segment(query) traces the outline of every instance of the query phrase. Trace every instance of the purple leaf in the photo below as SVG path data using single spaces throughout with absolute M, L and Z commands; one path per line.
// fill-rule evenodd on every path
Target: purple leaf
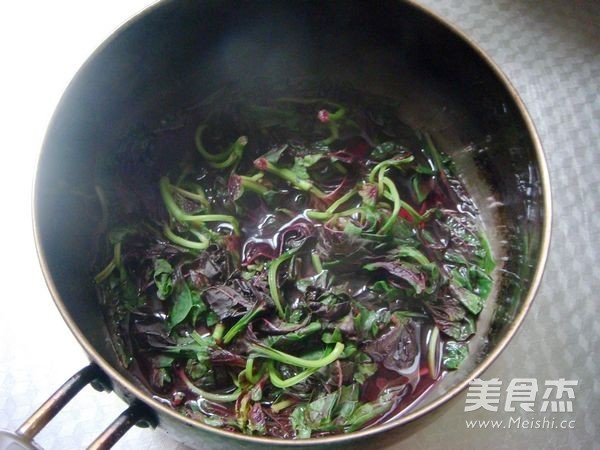
M 410 264 L 399 261 L 389 261 L 385 262 L 376 262 L 365 265 L 364 268 L 371 271 L 379 269 L 385 270 L 396 279 L 408 283 L 415 291 L 417 295 L 423 292 L 426 288 L 426 278 L 424 274 L 418 271 Z
M 412 368 L 419 353 L 419 325 L 411 321 L 394 327 L 376 339 L 370 342 L 363 347 L 363 351 L 369 355 L 375 362 L 382 363 L 385 368 L 392 370 L 400 374 L 406 375 L 406 370 Z

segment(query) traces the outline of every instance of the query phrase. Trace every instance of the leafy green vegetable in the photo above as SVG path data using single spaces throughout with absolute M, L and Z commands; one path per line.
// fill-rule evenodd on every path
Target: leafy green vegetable
M 456 285 L 451 285 L 450 289 L 452 293 L 468 310 L 474 314 L 478 314 L 483 307 L 483 299 L 477 295 L 473 293 L 467 289 Z
M 327 332 L 323 333 L 322 337 L 321 338 L 323 342 L 327 344 L 331 344 L 339 342 L 342 342 L 343 338 L 341 333 L 338 327 L 336 327 L 332 333 Z
M 440 357 L 446 370 L 455 370 L 468 355 L 468 341 L 493 286 L 494 257 L 475 207 L 457 176 L 453 161 L 436 147 L 430 135 L 412 130 L 398 120 L 398 104 L 356 93 L 346 87 L 318 89 L 314 92 L 333 92 L 349 101 L 307 96 L 302 83 L 282 90 L 298 90 L 300 97 L 273 97 L 270 88 L 252 90 L 252 95 L 227 87 L 195 106 L 161 123 L 160 128 L 136 131 L 115 150 L 115 161 L 103 162 L 97 192 L 102 215 L 97 232 L 106 234 L 99 252 L 102 263 L 94 279 L 117 356 L 124 365 L 138 368 L 145 385 L 155 394 L 168 399 L 176 410 L 204 423 L 236 430 L 246 434 L 304 438 L 355 431 L 399 412 L 426 383 L 432 383 L 440 373 Z
M 447 341 L 445 344 L 445 349 L 443 359 L 443 364 L 445 368 L 449 370 L 453 370 L 457 369 L 468 356 L 468 348 L 465 343 L 452 341 Z
M 356 409 L 348 419 L 345 425 L 345 431 L 350 432 L 355 431 L 363 426 L 368 422 L 388 411 L 394 403 L 394 396 L 390 391 L 379 396 L 377 400 L 367 403 L 365 403 L 356 408 Z
M 176 294 L 174 300 L 169 317 L 169 323 L 171 328 L 184 321 L 190 312 L 194 304 L 192 297 L 192 293 L 187 283 L 182 283 L 181 287 Z
M 386 309 L 370 310 L 358 303 L 354 303 L 359 312 L 354 319 L 354 325 L 361 335 L 368 339 L 376 337 L 378 334 L 380 329 L 388 324 L 390 320 L 390 312 Z
M 392 141 L 388 141 L 378 145 L 372 150 L 371 154 L 371 158 L 377 161 L 381 161 L 390 159 L 399 155 L 404 151 L 403 147 Z
M 362 384 L 370 377 L 375 374 L 378 368 L 378 365 L 372 361 L 370 357 L 364 353 L 360 352 L 354 358 L 355 364 L 356 364 L 354 373 L 353 378 L 357 383 Z
M 153 278 L 157 288 L 157 295 L 159 299 L 164 300 L 170 296 L 173 288 L 173 284 L 172 277 L 173 269 L 169 262 L 164 259 L 160 258 L 155 260 L 154 265 L 154 271 Z
M 295 157 L 293 166 L 291 169 L 294 174 L 301 180 L 310 180 L 310 176 L 307 170 L 323 158 L 323 154 L 308 154 L 310 155 L 299 156 Z
M 303 404 L 296 407 L 290 417 L 292 425 L 296 433 L 296 438 L 305 439 L 310 437 L 313 430 L 318 430 L 331 422 L 331 417 L 339 396 L 338 392 L 324 395 L 317 399 L 307 404 Z

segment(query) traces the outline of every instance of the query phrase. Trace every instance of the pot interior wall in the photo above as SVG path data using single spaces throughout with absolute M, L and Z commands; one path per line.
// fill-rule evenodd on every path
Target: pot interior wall
M 411 125 L 431 131 L 444 151 L 454 154 L 465 180 L 480 207 L 497 256 L 503 258 L 502 269 L 496 271 L 498 289 L 489 301 L 480 331 L 472 345 L 476 352 L 464 368 L 446 378 L 435 393 L 453 387 L 505 335 L 515 314 L 519 312 L 537 263 L 544 215 L 539 171 L 530 136 L 512 98 L 492 71 L 468 45 L 415 7 L 397 1 L 217 2 L 170 1 L 156 6 L 118 32 L 85 64 L 67 90 L 52 120 L 39 164 L 35 206 L 40 248 L 60 299 L 83 334 L 105 359 L 118 368 L 102 319 L 92 281 L 92 266 L 95 249 L 92 236 L 100 218 L 100 207 L 94 192 L 94 165 L 103 153 L 115 151 L 117 141 L 130 129 L 141 124 L 155 124 L 167 113 L 195 103 L 229 81 L 249 90 L 257 78 L 281 81 L 307 76 L 350 82 L 359 89 L 391 96 L 403 102 L 402 117 Z

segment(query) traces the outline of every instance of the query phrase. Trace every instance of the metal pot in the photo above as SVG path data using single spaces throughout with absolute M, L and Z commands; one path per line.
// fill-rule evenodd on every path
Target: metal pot
M 35 185 L 34 218 L 35 237 L 41 265 L 51 294 L 66 323 L 93 363 L 76 375 L 17 431 L 22 440 L 30 439 L 85 384 L 95 379 L 95 385 L 113 390 L 131 406 L 91 447 L 108 448 L 135 422 L 156 425 L 188 445 L 226 440 L 267 445 L 298 445 L 346 443 L 406 424 L 443 405 L 490 365 L 514 335 L 529 308 L 540 281 L 548 249 L 550 233 L 550 192 L 546 165 L 533 124 L 515 90 L 488 57 L 455 28 L 413 2 L 314 1 L 298 2 L 264 1 L 195 1 L 171 0 L 152 6 L 120 28 L 85 63 L 65 92 L 51 122 L 39 160 Z M 98 221 L 99 206 L 94 199 L 93 168 L 98 152 L 112 152 L 118 139 L 131 127 L 157 118 L 211 92 L 212 87 L 230 79 L 242 84 L 248 74 L 279 79 L 309 75 L 348 81 L 362 89 L 383 93 L 401 100 L 408 123 L 434 132 L 444 150 L 454 155 L 463 178 L 480 207 L 495 253 L 503 262 L 495 274 L 497 287 L 489 301 L 471 344 L 471 357 L 458 371 L 451 373 L 408 412 L 385 423 L 349 434 L 299 441 L 242 435 L 210 427 L 184 417 L 154 399 L 118 362 L 112 349 L 91 282 L 92 233 Z

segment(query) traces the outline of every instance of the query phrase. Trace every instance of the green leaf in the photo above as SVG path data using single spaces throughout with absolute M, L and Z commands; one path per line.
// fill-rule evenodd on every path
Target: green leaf
M 390 285 L 388 281 L 384 280 L 379 280 L 371 285 L 370 290 L 377 293 L 383 294 L 390 300 L 399 298 L 403 295 L 403 291 L 397 288 Z
M 157 356 L 152 358 L 152 366 L 156 368 L 166 368 L 171 367 L 175 359 L 171 356 L 165 355 L 159 355 Z
M 475 321 L 473 318 L 465 313 L 464 317 L 456 320 L 449 323 L 447 327 L 440 327 L 440 330 L 444 332 L 447 335 L 457 340 L 462 341 L 466 339 L 475 333 L 476 326 Z
M 139 231 L 133 226 L 120 226 L 111 230 L 108 235 L 109 242 L 114 245 L 115 244 L 123 242 L 127 236 L 134 235 Z
M 209 327 L 211 327 L 219 323 L 219 319 L 220 320 L 217 314 L 212 311 L 209 311 L 206 317 L 206 325 Z
M 353 375 L 353 379 L 358 383 L 362 384 L 377 371 L 378 367 L 367 354 L 361 352 L 356 355 L 354 359 L 356 366 L 355 371 Z
M 476 315 L 482 310 L 484 302 L 482 298 L 470 291 L 466 288 L 462 287 L 455 282 L 451 282 L 450 286 L 450 290 L 455 298 L 461 302 L 470 312 Z
M 425 255 L 414 247 L 406 246 L 399 246 L 395 251 L 395 256 L 398 258 L 409 258 L 424 266 L 431 264 L 431 263 Z
M 185 320 L 194 305 L 191 290 L 185 282 L 182 285 L 173 302 L 169 317 L 169 324 L 170 328 L 174 327 L 178 324 Z
M 206 336 L 201 336 L 195 331 L 187 337 L 181 337 L 177 338 L 177 344 L 167 348 L 166 352 L 182 357 L 187 357 L 186 367 L 185 371 L 191 378 L 196 379 L 202 378 L 209 374 L 211 368 L 209 352 L 211 347 L 215 346 L 215 341 L 210 335 Z
M 379 396 L 377 400 L 367 403 L 365 403 L 358 407 L 349 418 L 347 422 L 347 431 L 351 432 L 361 428 L 364 424 L 388 411 L 393 406 L 395 394 L 387 392 Z
M 418 204 L 422 204 L 429 195 L 432 189 L 431 185 L 429 182 L 431 177 L 427 177 L 421 174 L 416 174 L 411 177 L 411 184 L 413 193 Z
M 468 356 L 468 348 L 466 343 L 461 343 L 453 341 L 448 341 L 445 343 L 445 347 L 443 355 L 443 364 L 446 369 L 453 370 L 457 369 Z
M 310 176 L 308 173 L 308 169 L 322 158 L 323 154 L 310 154 L 300 157 L 295 157 L 293 165 L 291 169 L 294 174 L 300 179 L 305 180 L 309 180 Z
M 302 439 L 309 438 L 313 430 L 319 430 L 331 423 L 333 410 L 337 403 L 339 395 L 339 391 L 324 395 L 317 399 L 307 404 L 298 405 L 294 410 L 290 416 L 291 423 L 296 433 L 296 437 Z
M 333 393 L 327 394 L 308 404 L 307 415 L 309 423 L 311 424 L 313 428 L 318 428 L 326 424 L 331 421 L 332 412 L 338 398 L 339 393 L 334 391 Z
M 398 155 L 404 151 L 403 147 L 399 145 L 394 142 L 388 141 L 378 145 L 372 150 L 371 154 L 371 158 L 378 161 L 381 161 L 392 158 Z
M 425 175 L 434 175 L 435 173 L 430 167 L 425 165 L 420 164 L 415 167 L 415 172 Z
M 350 342 L 348 342 L 345 346 L 344 350 L 340 356 L 340 359 L 343 359 L 352 357 L 357 351 L 357 347 L 354 343 Z
M 209 372 L 211 367 L 208 353 L 208 349 L 204 352 L 199 352 L 196 356 L 196 360 L 190 359 L 187 361 L 185 371 L 189 376 L 192 380 L 197 380 L 206 376 Z
M 496 265 L 495 260 L 494 260 L 489 242 L 483 233 L 479 232 L 478 235 L 482 249 L 480 254 L 481 256 L 481 266 L 488 275 L 492 272 Z
M 264 155 L 264 158 L 268 161 L 275 164 L 278 163 L 279 160 L 284 152 L 288 150 L 288 145 L 286 144 L 275 149 L 270 151 Z
M 145 298 L 142 296 L 140 296 L 137 287 L 128 279 L 124 279 L 124 281 L 118 281 L 116 285 L 113 288 L 118 294 L 123 305 L 128 311 L 132 311 L 141 306 L 145 304 Z
M 197 321 L 201 314 L 202 314 L 208 310 L 207 306 L 202 300 L 199 292 L 195 291 L 196 290 L 191 290 L 191 296 L 193 305 L 190 314 L 190 320 L 192 325 L 196 325 Z
M 469 264 L 468 262 L 462 254 L 455 250 L 451 250 L 446 251 L 444 255 L 444 259 L 449 262 L 462 265 L 466 265 L 465 266 Z
M 306 418 L 307 405 L 301 404 L 295 408 L 290 417 L 290 422 L 294 430 L 296 435 L 295 437 L 299 439 L 306 439 L 310 438 L 312 431 L 311 427 L 310 427 Z
M 154 383 L 156 386 L 161 388 L 172 381 L 172 378 L 170 372 L 167 368 L 159 368 L 153 378 Z
M 293 309 L 289 315 L 288 321 L 292 323 L 300 323 L 303 314 L 301 310 L 299 309 Z
M 347 222 L 344 228 L 344 232 L 346 235 L 353 236 L 360 236 L 363 230 L 359 227 L 350 222 Z
M 470 277 L 468 271 L 464 266 L 459 268 L 455 268 L 450 271 L 450 276 L 451 274 L 453 280 L 456 285 L 470 290 L 474 290 L 471 284 Z
M 157 295 L 159 299 L 164 300 L 171 295 L 173 287 L 172 277 L 173 269 L 169 262 L 164 259 L 157 259 L 154 264 L 154 273 L 153 277 L 157 288 Z
M 338 401 L 334 409 L 333 414 L 335 418 L 334 423 L 345 423 L 347 420 L 353 413 L 359 403 L 358 401 L 360 392 L 359 388 L 357 384 L 352 384 L 347 386 L 342 386 L 340 392 Z
M 338 327 L 336 327 L 334 331 L 331 333 L 327 332 L 323 333 L 322 337 L 322 341 L 327 344 L 337 343 L 338 342 L 342 342 L 343 338 L 341 333 Z
M 387 325 L 389 323 L 391 316 L 388 309 L 369 310 L 359 303 L 355 302 L 355 305 L 359 311 L 358 315 L 354 319 L 355 328 L 359 331 L 362 336 L 366 338 L 375 338 L 379 332 L 380 327 Z
M 482 269 L 476 266 L 471 266 L 468 271 L 469 277 L 471 284 L 476 288 L 472 290 L 484 300 L 487 299 L 492 288 L 493 282 L 492 278 Z

